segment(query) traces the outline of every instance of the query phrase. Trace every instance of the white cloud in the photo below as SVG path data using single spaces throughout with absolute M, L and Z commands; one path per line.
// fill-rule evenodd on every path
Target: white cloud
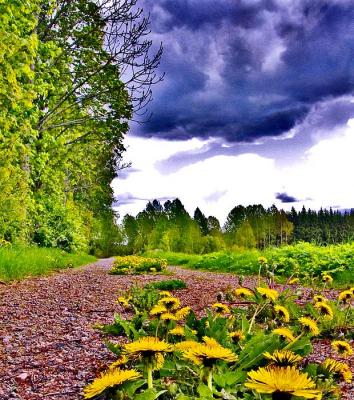
M 126 179 L 116 179 L 112 184 L 119 203 L 119 195 L 131 193 L 137 200 L 131 204 L 123 204 L 117 208 L 121 215 L 128 213 L 135 214 L 143 209 L 147 199 L 179 197 L 191 214 L 198 205 L 206 215 L 214 215 L 224 222 L 227 213 L 237 204 L 251 204 L 262 203 L 266 208 L 274 203 L 278 206 L 289 209 L 293 204 L 282 204 L 274 198 L 276 193 L 284 192 L 303 201 L 295 204 L 297 209 L 303 205 L 316 208 L 334 206 L 349 208 L 354 206 L 354 188 L 352 184 L 352 171 L 354 171 L 354 118 L 346 126 L 339 128 L 328 138 L 322 138 L 304 153 L 303 157 L 289 167 L 279 167 L 274 159 L 250 153 L 238 155 L 219 155 L 185 166 L 170 174 L 162 174 L 154 164 L 182 151 L 197 151 L 211 141 L 195 139 L 184 141 L 172 141 L 140 138 L 132 136 L 126 138 L 127 151 L 125 155 L 125 161 L 131 161 L 133 168 L 139 171 L 131 173 Z

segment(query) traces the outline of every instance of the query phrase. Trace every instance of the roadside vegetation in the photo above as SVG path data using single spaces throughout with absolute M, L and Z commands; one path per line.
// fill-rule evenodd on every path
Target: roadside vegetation
M 318 246 L 307 243 L 298 243 L 300 244 L 270 248 L 263 251 L 255 250 L 239 249 L 239 251 L 228 251 L 218 252 L 202 255 L 156 251 L 147 252 L 146 255 L 166 259 L 169 265 L 177 265 L 192 268 L 220 272 L 229 272 L 241 275 L 255 275 L 259 273 L 266 275 L 274 275 L 278 278 L 284 281 L 297 278 L 301 279 L 302 284 L 313 284 L 317 282 L 321 286 L 323 274 L 330 273 L 335 279 L 335 284 L 343 286 L 354 283 L 354 244 L 350 244 L 326 246 Z M 259 261 L 263 259 L 265 261 L 262 266 Z
M 31 276 L 35 276 L 48 274 L 51 272 L 67 268 L 72 268 L 90 263 L 95 261 L 96 257 L 85 254 L 71 254 L 59 249 L 34 247 L 14 246 L 4 246 L 0 248 L 0 280 L 4 281 L 19 280 Z
M 353 321 L 350 305 L 354 295 L 353 288 L 342 292 L 331 300 L 317 292 L 310 298 L 300 298 L 296 291 L 287 289 L 274 290 L 274 280 L 269 280 L 268 285 L 262 284 L 255 287 L 240 286 L 232 288 L 226 293 L 220 293 L 214 303 L 197 316 L 193 311 L 193 304 L 184 304 L 183 300 L 168 292 L 134 286 L 119 296 L 120 314 L 115 314 L 113 324 L 95 326 L 106 335 L 106 345 L 115 355 L 116 359 L 104 372 L 85 387 L 83 392 L 85 399 L 111 399 L 168 400 L 209 399 L 218 398 L 240 400 L 262 399 L 267 400 L 315 399 L 330 400 L 340 399 L 344 385 L 350 385 L 352 378 L 349 361 L 353 352 L 350 342 L 352 335 L 347 329 Z M 315 342 L 320 339 L 325 341 L 328 355 L 323 361 L 313 362 L 307 361 L 314 351 Z

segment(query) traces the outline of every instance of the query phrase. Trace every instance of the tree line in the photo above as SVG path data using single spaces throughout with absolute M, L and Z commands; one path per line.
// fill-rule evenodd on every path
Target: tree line
M 121 155 L 124 150 L 122 140 L 134 112 L 142 111 L 151 98 L 151 86 L 159 80 L 155 72 L 161 56 L 161 47 L 151 53 L 152 43 L 148 40 L 149 22 L 135 0 L 92 1 L 88 0 L 10 0 L 0 3 L 0 237 L 0 241 L 28 243 L 57 247 L 70 251 L 104 249 L 107 245 L 107 239 L 114 243 L 118 234 L 112 209 L 113 195 L 110 184 L 121 164 Z
M 163 205 L 157 200 L 149 201 L 144 209 L 135 217 L 128 214 L 123 217 L 121 228 L 125 252 L 138 252 L 146 250 L 157 249 L 165 251 L 192 253 L 207 253 L 226 249 L 253 248 L 263 249 L 272 246 L 279 246 L 301 241 L 306 241 L 321 245 L 349 242 L 354 240 L 354 209 L 343 212 L 323 209 L 316 211 L 303 207 L 301 211 L 297 211 L 293 208 L 288 213 L 274 205 L 267 209 L 261 205 L 235 206 L 228 214 L 223 227 L 215 216 L 207 216 L 197 207 L 192 218 L 178 198 L 166 201 Z

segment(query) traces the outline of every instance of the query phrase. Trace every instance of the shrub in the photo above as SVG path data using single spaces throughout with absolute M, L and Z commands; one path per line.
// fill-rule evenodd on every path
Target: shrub
M 167 261 L 163 259 L 157 258 L 151 258 L 129 255 L 131 256 L 124 256 L 116 257 L 112 268 L 110 272 L 112 274 L 136 274 L 149 273 L 164 272 L 167 267 Z
M 147 289 L 168 290 L 173 290 L 184 289 L 188 286 L 186 284 L 183 280 L 177 279 L 173 279 L 171 280 L 167 280 L 149 283 L 144 287 Z

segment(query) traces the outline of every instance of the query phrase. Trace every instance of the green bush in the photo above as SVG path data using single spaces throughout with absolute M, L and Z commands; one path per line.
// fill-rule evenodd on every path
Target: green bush
M 131 256 L 122 256 L 116 257 L 112 268 L 110 272 L 112 274 L 136 274 L 162 272 L 166 270 L 167 264 L 166 260 L 159 258 L 151 258 L 129 255 Z
M 186 284 L 183 280 L 177 279 L 173 279 L 171 280 L 167 280 L 155 282 L 150 283 L 145 286 L 146 289 L 168 290 L 173 290 L 184 289 L 188 286 Z

